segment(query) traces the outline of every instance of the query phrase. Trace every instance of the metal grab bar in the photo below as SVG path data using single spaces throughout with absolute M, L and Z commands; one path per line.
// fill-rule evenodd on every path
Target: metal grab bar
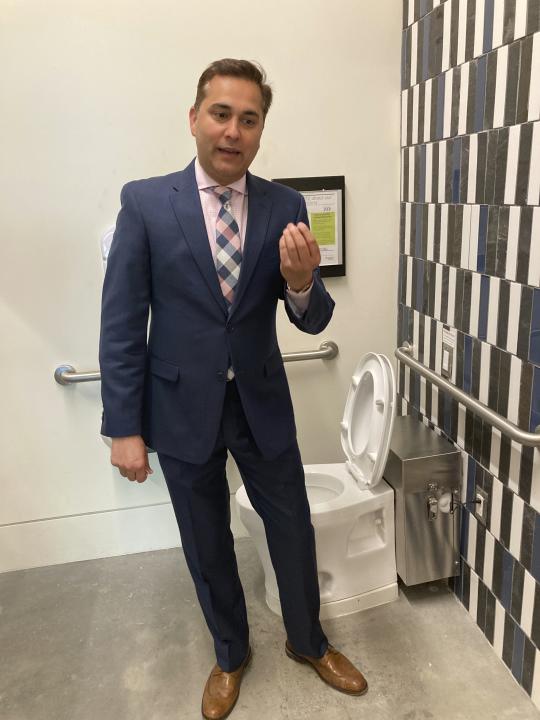
M 339 351 L 337 344 L 332 341 L 323 341 L 320 345 L 318 350 L 310 351 L 301 351 L 293 353 L 284 353 L 282 357 L 284 362 L 293 362 L 305 360 L 322 359 L 331 359 L 337 356 Z M 67 385 L 84 382 L 97 381 L 101 380 L 101 375 L 99 371 L 82 372 L 77 372 L 73 366 L 65 364 L 56 368 L 54 375 L 54 379 L 61 385 Z
M 395 356 L 403 363 L 446 392 L 452 397 L 513 440 L 523 445 L 535 447 L 540 447 L 540 426 L 536 426 L 536 432 L 528 432 L 521 429 L 513 423 L 474 398 L 470 396 L 416 360 L 412 357 L 413 347 L 406 341 L 403 346 L 396 349 Z

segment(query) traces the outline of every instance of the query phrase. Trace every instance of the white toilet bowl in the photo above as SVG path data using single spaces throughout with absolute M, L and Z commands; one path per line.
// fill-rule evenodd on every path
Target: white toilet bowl
M 346 403 L 341 429 L 342 444 L 347 458 L 345 463 L 304 465 L 306 486 L 316 541 L 317 559 L 321 604 L 320 618 L 325 619 L 349 614 L 394 600 L 398 595 L 394 540 L 394 491 L 382 478 L 388 453 L 395 414 L 395 377 L 389 360 L 383 355 L 368 353 L 359 362 L 353 376 Z M 264 569 L 267 605 L 277 614 L 281 614 L 278 588 L 266 541 L 263 523 L 251 504 L 243 485 L 235 495 L 240 518 L 254 542 Z

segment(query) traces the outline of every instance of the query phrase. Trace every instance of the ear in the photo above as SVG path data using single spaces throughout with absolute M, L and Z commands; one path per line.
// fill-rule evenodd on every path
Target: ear
M 189 120 L 191 133 L 194 137 L 195 135 L 196 123 L 198 115 L 197 109 L 193 106 L 192 106 L 189 111 Z

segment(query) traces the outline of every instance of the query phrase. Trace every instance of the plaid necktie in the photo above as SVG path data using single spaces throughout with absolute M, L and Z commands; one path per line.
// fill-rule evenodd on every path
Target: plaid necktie
M 229 187 L 218 186 L 213 189 L 222 204 L 218 214 L 216 224 L 216 267 L 222 291 L 229 308 L 232 304 L 234 297 L 234 291 L 238 281 L 242 257 L 240 237 L 238 224 L 232 214 L 230 202 L 232 191 Z

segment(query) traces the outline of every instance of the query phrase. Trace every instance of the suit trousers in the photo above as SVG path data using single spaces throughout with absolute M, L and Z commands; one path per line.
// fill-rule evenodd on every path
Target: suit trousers
M 245 598 L 239 577 L 230 522 L 230 499 L 226 473 L 227 450 L 234 457 L 252 505 L 263 521 L 270 555 L 276 575 L 285 630 L 291 646 L 299 653 L 321 658 L 326 651 L 328 642 L 319 622 L 320 601 L 314 536 L 300 452 L 295 437 L 288 449 L 275 459 L 265 460 L 255 444 L 244 413 L 235 380 L 227 382 L 224 408 L 216 445 L 208 461 L 202 464 L 191 464 L 164 454 L 158 453 L 179 528 L 184 554 L 207 625 L 213 637 L 217 661 L 222 670 L 232 672 L 240 666 L 248 650 L 249 632 Z

